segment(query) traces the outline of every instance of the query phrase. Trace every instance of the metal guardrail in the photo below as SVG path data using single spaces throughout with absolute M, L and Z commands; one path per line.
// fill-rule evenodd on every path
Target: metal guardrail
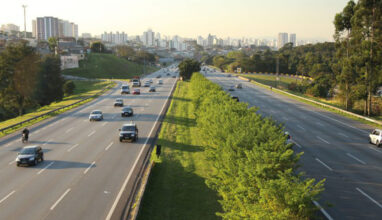
M 0 132 L 3 133 L 8 130 L 17 127 L 21 127 L 22 125 L 27 123 L 44 117 L 55 113 L 67 108 L 71 107 L 80 103 L 96 97 L 102 94 L 107 90 L 111 88 L 111 86 L 109 86 L 92 96 L 78 101 L 69 105 L 64 106 L 50 111 L 40 115 L 17 123 L 0 129 Z

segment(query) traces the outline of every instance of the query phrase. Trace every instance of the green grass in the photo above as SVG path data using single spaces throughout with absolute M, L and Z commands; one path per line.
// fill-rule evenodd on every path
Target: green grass
M 4 121 L 0 122 L 0 129 L 13 125 L 26 120 L 46 113 L 55 109 L 69 105 L 79 101 L 86 98 L 92 97 L 103 89 L 112 86 L 116 83 L 109 81 L 78 81 L 74 80 L 76 87 L 73 95 L 65 97 L 62 101 L 54 102 L 49 105 L 36 109 L 30 109 L 28 113 L 21 116 Z M 23 124 L 22 127 L 31 125 L 36 123 L 42 120 L 56 115 L 56 114 L 48 116 L 33 121 L 27 124 Z M 0 133 L 0 137 L 10 133 L 12 133 L 20 129 L 21 127 L 16 127 L 5 131 L 7 132 Z M 67 108 L 61 112 L 63 112 L 75 107 L 79 105 L 76 105 L 70 108 Z M 91 101 L 90 99 L 86 102 Z M 84 102 L 79 104 L 83 104 Z
M 221 219 L 214 214 L 220 210 L 217 193 L 208 188 L 205 183 L 205 179 L 207 175 L 211 170 L 211 166 L 204 156 L 203 148 L 198 145 L 199 138 L 195 120 L 189 87 L 189 82 L 179 82 L 176 89 L 172 102 L 162 125 L 157 144 L 162 144 L 162 154 L 158 160 L 153 151 L 152 159 L 155 161 L 143 199 L 138 219 L 143 220 L 149 219 L 168 220 L 191 219 L 189 220 L 204 219 Z
M 63 74 L 71 75 L 76 76 L 88 78 L 113 78 L 126 79 L 131 78 L 134 76 L 143 74 L 144 66 L 127 60 L 116 56 L 111 54 L 101 54 L 93 53 L 89 54 L 86 60 L 80 61 L 80 67 L 75 69 L 67 69 L 63 71 Z M 155 67 L 147 66 L 145 68 L 145 73 L 150 73 L 159 69 Z

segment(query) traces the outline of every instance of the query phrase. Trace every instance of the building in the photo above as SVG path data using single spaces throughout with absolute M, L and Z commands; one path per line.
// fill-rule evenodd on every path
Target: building
M 209 34 L 207 38 L 207 45 L 208 47 L 212 47 L 214 42 L 214 38 L 216 38 L 210 34 Z
M 92 35 L 89 33 L 82 33 L 82 38 L 92 38 Z
M 114 35 L 113 32 L 107 33 L 108 32 L 103 32 L 105 33 L 101 35 L 101 39 L 103 42 L 107 42 L 113 44 L 119 45 L 124 44 L 126 44 L 128 40 L 128 36 L 125 32 L 121 32 L 121 33 L 117 31 Z
M 278 44 L 277 42 L 278 49 L 282 48 L 287 42 L 288 44 L 288 33 L 279 33 L 278 36 Z
M 37 19 L 32 21 L 32 36 L 39 40 L 47 40 L 51 37 L 72 37 L 77 39 L 78 37 L 78 25 L 72 22 L 71 22 L 53 17 L 37 17 Z
M 149 30 L 143 33 L 143 44 L 148 47 L 153 47 L 155 44 L 154 32 L 150 29 Z
M 289 37 L 289 42 L 292 43 L 293 46 L 297 46 L 296 43 L 297 42 L 296 35 L 295 33 L 291 33 Z
M 16 25 L 12 24 L 3 24 L 0 29 L 1 31 L 10 33 L 13 32 L 18 32 L 20 31 L 20 27 Z

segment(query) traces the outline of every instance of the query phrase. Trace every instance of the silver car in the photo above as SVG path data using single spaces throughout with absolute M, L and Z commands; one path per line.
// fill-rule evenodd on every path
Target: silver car
M 89 121 L 99 121 L 103 120 L 103 115 L 102 111 L 98 110 L 95 110 L 91 112 L 89 116 Z
M 369 136 L 369 142 L 372 144 L 374 144 L 378 146 L 378 147 L 382 145 L 382 130 L 380 129 L 375 129 Z

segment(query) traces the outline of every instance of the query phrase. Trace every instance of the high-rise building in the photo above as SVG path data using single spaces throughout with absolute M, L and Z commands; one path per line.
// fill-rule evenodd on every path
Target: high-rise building
M 278 41 L 277 45 L 278 49 L 282 48 L 288 41 L 288 33 L 279 33 L 278 36 Z
M 50 17 L 37 17 L 36 22 L 36 38 L 39 40 L 47 40 L 51 37 L 59 37 L 59 22 L 58 18 Z
M 154 32 L 150 29 L 149 30 L 143 33 L 143 44 L 148 47 L 150 47 L 154 46 L 155 42 L 153 41 L 155 40 L 154 36 Z
M 296 35 L 295 33 L 291 33 L 289 37 L 289 42 L 292 43 L 293 46 L 297 46 L 296 43 L 297 42 Z
M 32 20 L 32 36 L 33 38 L 37 38 L 37 24 L 36 20 Z
M 5 32 L 18 32 L 20 31 L 20 27 L 16 25 L 12 24 L 2 24 L 0 30 L 1 30 Z
M 113 34 L 113 32 L 107 33 L 108 32 L 103 32 L 105 33 L 101 35 L 101 39 L 102 41 L 110 43 L 119 45 L 124 44 L 127 42 L 128 38 L 127 34 L 124 33 L 126 32 L 121 32 L 121 33 L 117 31 L 116 34 Z
M 92 38 L 92 35 L 89 33 L 82 33 L 82 38 Z
M 198 36 L 197 40 L 197 44 L 203 46 L 203 40 L 204 40 L 202 36 Z
M 210 34 L 209 33 L 207 40 L 207 46 L 211 47 L 212 45 L 213 47 L 214 39 L 215 37 Z

